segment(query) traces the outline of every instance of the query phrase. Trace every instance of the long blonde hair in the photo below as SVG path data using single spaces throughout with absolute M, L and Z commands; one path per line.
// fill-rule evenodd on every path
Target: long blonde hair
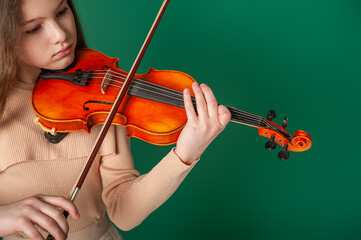
M 19 74 L 18 51 L 17 47 L 18 47 L 20 32 L 20 28 L 22 19 L 21 12 L 22 0 L 0 0 L 0 118 L 2 116 L 8 96 L 18 80 Z M 86 47 L 86 44 L 82 29 L 72 0 L 67 0 L 69 6 L 73 13 L 77 30 L 77 48 L 82 48 Z

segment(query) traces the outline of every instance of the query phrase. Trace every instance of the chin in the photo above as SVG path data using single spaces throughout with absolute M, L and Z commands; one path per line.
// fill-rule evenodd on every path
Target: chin
M 47 68 L 50 70 L 59 70 L 64 69 L 71 65 L 73 63 L 75 56 L 74 52 L 73 54 L 69 54 L 68 56 L 63 57 L 63 58 L 56 61 L 51 67 L 52 68 Z

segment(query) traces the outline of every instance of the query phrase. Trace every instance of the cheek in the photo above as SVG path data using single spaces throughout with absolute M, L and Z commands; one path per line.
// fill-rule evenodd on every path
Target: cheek
M 20 49 L 20 55 L 19 57 L 22 62 L 29 65 L 37 67 L 43 67 L 47 62 L 46 54 L 47 52 L 46 43 L 42 42 L 40 38 L 28 38 L 23 43 L 21 48 Z

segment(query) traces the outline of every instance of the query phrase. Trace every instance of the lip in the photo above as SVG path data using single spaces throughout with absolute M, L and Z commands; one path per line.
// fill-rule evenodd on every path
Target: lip
M 55 57 L 63 57 L 71 53 L 72 48 L 72 44 L 68 46 L 63 48 L 58 52 L 53 56 Z

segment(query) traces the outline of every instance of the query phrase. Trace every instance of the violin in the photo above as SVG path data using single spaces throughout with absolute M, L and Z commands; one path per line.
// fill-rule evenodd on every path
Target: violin
M 99 124 L 103 124 L 121 88 L 128 73 L 118 68 L 118 58 L 112 58 L 92 49 L 81 49 L 76 52 L 75 62 L 64 71 L 42 71 L 32 91 L 32 105 L 37 117 L 37 122 L 45 130 L 53 134 L 66 132 L 83 131 L 90 133 L 92 126 Z M 187 74 L 179 71 L 157 70 L 150 68 L 148 72 L 143 74 L 135 74 L 126 95 L 122 100 L 113 120 L 112 124 L 124 126 L 128 137 L 135 137 L 152 144 L 161 145 L 172 144 L 176 142 L 181 131 L 187 122 L 182 93 L 183 89 L 188 88 L 192 91 L 191 85 L 195 80 Z M 269 112 L 267 119 L 232 107 L 227 107 L 231 113 L 231 121 L 256 128 L 259 134 L 270 139 L 265 146 L 269 151 L 275 149 L 278 143 L 283 149 L 278 156 L 282 161 L 289 158 L 289 151 L 301 152 L 311 148 L 312 139 L 309 134 L 301 130 L 296 131 L 292 137 L 286 130 L 287 120 L 286 118 L 281 126 L 271 121 L 276 116 L 274 111 Z M 196 109 L 195 99 L 193 98 L 193 103 Z

